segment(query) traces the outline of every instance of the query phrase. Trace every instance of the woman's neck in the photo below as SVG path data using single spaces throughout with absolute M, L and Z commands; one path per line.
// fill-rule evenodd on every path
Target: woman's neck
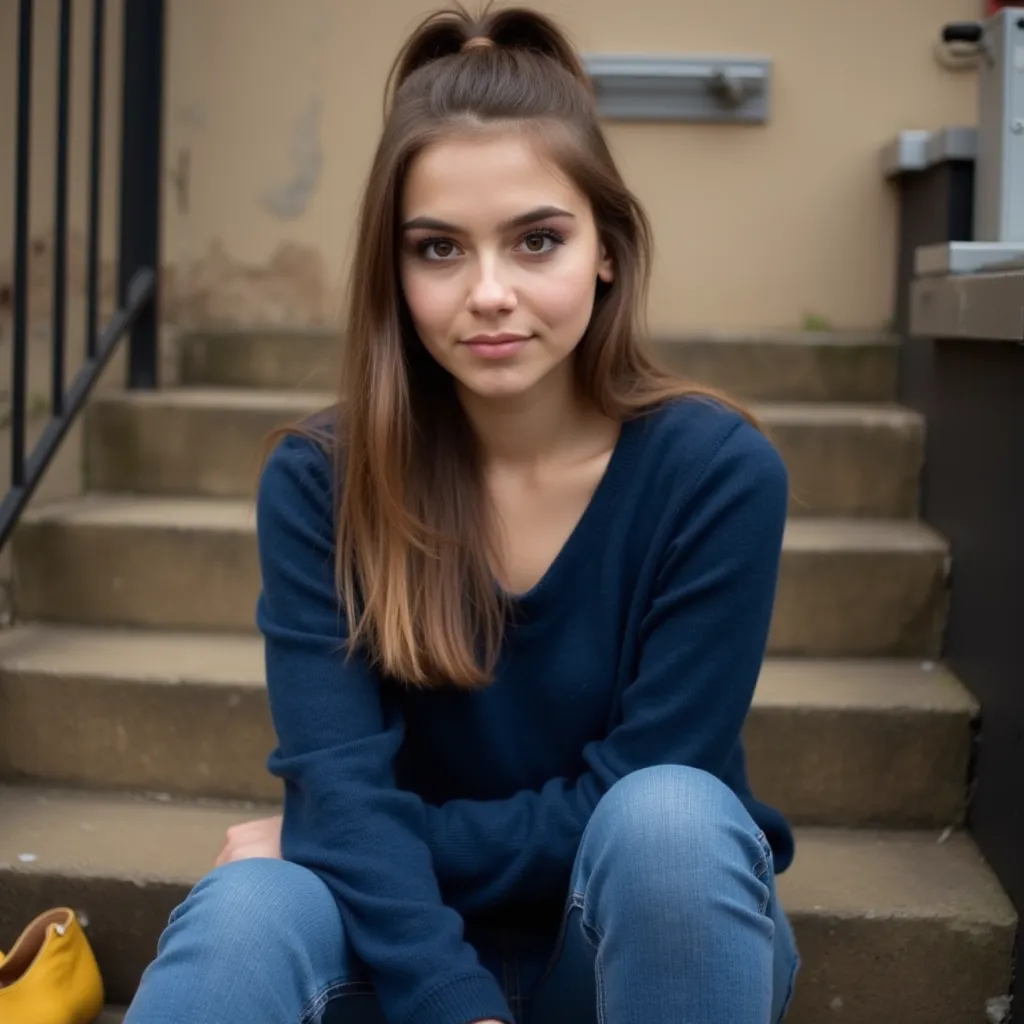
M 555 371 L 526 393 L 504 398 L 487 398 L 459 389 L 463 406 L 482 447 L 485 465 L 527 470 L 552 463 L 592 457 L 595 449 L 605 447 L 616 432 L 612 424 L 577 394 L 571 372 L 559 373 Z

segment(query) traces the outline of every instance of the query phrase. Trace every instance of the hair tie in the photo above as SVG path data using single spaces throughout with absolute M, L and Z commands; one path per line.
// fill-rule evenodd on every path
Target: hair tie
M 462 52 L 474 48 L 492 48 L 496 45 L 493 40 L 486 36 L 475 36 L 466 40 L 462 46 Z

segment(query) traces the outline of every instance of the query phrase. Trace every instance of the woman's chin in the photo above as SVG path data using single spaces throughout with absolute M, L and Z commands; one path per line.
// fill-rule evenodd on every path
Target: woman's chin
M 462 389 L 479 398 L 496 400 L 516 397 L 530 391 L 537 383 L 536 374 L 524 372 L 523 368 L 508 367 L 502 368 L 494 367 L 485 372 L 464 373 L 458 376 L 459 385 Z

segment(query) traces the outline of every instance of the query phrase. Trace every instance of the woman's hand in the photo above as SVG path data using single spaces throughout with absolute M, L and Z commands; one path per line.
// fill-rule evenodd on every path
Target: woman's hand
M 225 845 L 216 860 L 215 867 L 235 861 L 253 858 L 264 858 L 281 859 L 280 841 L 282 822 L 282 815 L 277 815 L 272 817 L 247 822 L 230 827 L 227 831 Z
M 281 859 L 280 842 L 282 823 L 282 815 L 276 815 L 271 817 L 242 823 L 228 828 L 225 845 L 216 860 L 215 867 L 232 862 L 254 858 L 266 858 Z M 487 1019 L 475 1022 L 475 1024 L 504 1024 L 494 1019 Z

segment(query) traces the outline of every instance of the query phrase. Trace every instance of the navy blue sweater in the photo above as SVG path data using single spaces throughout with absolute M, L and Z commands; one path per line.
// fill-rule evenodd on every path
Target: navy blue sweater
M 486 1018 L 512 1019 L 496 979 L 479 962 L 465 929 L 475 922 L 560 907 L 582 831 L 602 795 L 620 778 L 647 765 L 674 763 L 699 767 L 719 777 L 736 792 L 769 837 L 779 871 L 792 860 L 792 835 L 780 814 L 751 797 L 740 736 L 764 656 L 787 508 L 787 475 L 776 450 L 754 427 L 710 400 L 684 399 L 626 424 L 601 482 L 578 525 L 542 580 L 516 601 L 494 683 L 483 691 L 413 691 L 380 679 L 359 656 L 343 661 L 346 624 L 335 600 L 332 461 L 313 441 L 289 437 L 271 455 L 260 486 L 256 515 L 263 586 L 256 617 L 265 639 L 268 692 L 278 741 L 268 766 L 285 784 L 282 856 L 316 871 L 335 894 L 350 943 L 369 970 L 390 1024 L 464 1024 Z

